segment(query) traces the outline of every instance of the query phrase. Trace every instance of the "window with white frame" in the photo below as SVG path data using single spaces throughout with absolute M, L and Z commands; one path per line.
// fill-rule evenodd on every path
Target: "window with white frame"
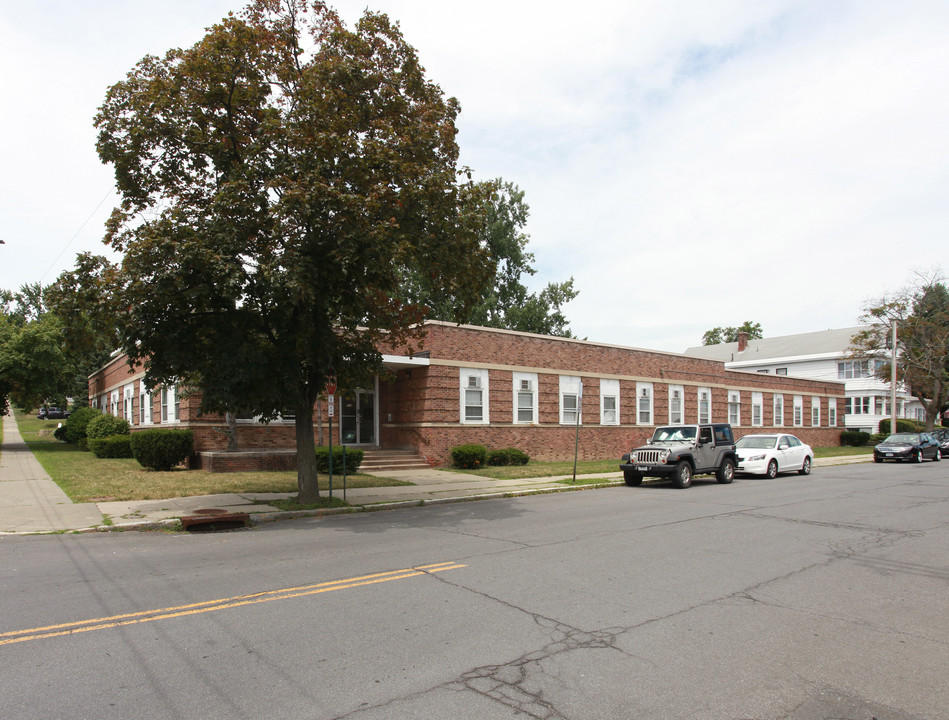
M 707 423 L 711 422 L 712 413 L 711 400 L 711 392 L 710 388 L 698 388 L 697 392 L 698 404 L 698 423 Z
M 514 372 L 513 377 L 514 407 L 514 422 L 524 424 L 536 423 L 538 414 L 538 395 L 537 391 L 538 379 L 536 373 L 522 373 Z
M 489 420 L 489 386 L 489 374 L 487 369 L 477 369 L 461 368 L 460 373 L 460 421 L 465 424 L 487 424 Z
M 669 394 L 669 424 L 682 424 L 684 421 L 684 410 L 683 406 L 684 396 L 684 386 L 670 385 L 668 390 Z
M 146 425 L 152 424 L 152 412 L 153 404 L 151 392 L 147 389 L 144 382 L 140 382 L 139 387 L 139 425 Z
M 600 379 L 600 410 L 601 424 L 606 425 L 618 425 L 620 421 L 619 408 L 620 386 L 619 380 L 613 379 Z
M 793 395 L 793 410 L 792 421 L 794 426 L 799 427 L 803 425 L 803 397 L 799 395 Z
M 752 392 L 752 426 L 759 427 L 763 425 L 763 393 L 759 392 Z
M 811 397 L 811 427 L 819 427 L 821 423 L 821 401 L 819 397 Z
M 730 390 L 728 392 L 728 422 L 734 426 L 740 426 L 740 404 L 741 400 L 740 391 Z
M 110 398 L 110 407 L 109 412 L 112 416 L 116 417 L 120 417 L 119 408 L 120 398 L 120 394 L 118 389 L 111 391 Z
M 177 384 L 163 387 L 160 391 L 161 401 L 161 423 L 177 423 L 179 420 L 179 414 L 180 404 Z
M 134 423 L 134 384 L 128 384 L 123 389 L 123 417 L 130 425 Z
M 776 427 L 780 427 L 784 426 L 784 401 L 783 394 L 775 394 L 773 397 L 773 425 Z
M 828 401 L 828 427 L 837 427 L 837 411 L 836 398 L 830 398 Z
M 574 425 L 582 421 L 581 411 L 582 382 L 579 376 L 563 376 L 559 376 L 560 418 L 560 424 Z
M 653 425 L 653 387 L 652 383 L 644 382 L 637 382 L 636 386 L 637 400 L 637 425 Z

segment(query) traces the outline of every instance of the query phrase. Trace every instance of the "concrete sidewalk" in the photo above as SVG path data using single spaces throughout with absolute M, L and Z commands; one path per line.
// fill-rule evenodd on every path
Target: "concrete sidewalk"
M 237 493 L 156 500 L 89 503 L 74 504 L 43 470 L 22 438 L 11 415 L 3 418 L 3 444 L 0 448 L 0 534 L 23 534 L 77 531 L 152 529 L 177 526 L 177 519 L 201 515 L 199 511 L 208 510 L 230 514 L 246 513 L 252 523 L 346 512 L 356 512 L 497 497 L 525 495 L 533 493 L 590 489 L 590 485 L 563 484 L 570 476 L 499 480 L 473 475 L 430 469 L 381 472 L 377 475 L 415 483 L 413 485 L 350 489 L 344 494 L 350 508 L 316 511 L 283 511 L 267 503 L 272 500 L 293 497 L 295 493 Z M 605 485 L 622 483 L 622 473 L 618 470 L 610 473 L 577 476 L 583 480 L 594 479 Z M 866 456 L 817 459 L 814 467 L 868 461 Z M 335 477 L 333 497 L 343 498 L 342 477 Z

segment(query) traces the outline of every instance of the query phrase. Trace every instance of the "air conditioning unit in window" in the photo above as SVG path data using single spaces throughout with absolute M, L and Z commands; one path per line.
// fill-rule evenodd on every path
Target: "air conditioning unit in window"
M 520 382 L 520 389 L 523 391 L 532 391 L 532 380 L 522 379 Z
M 478 376 L 468 376 L 468 388 L 481 388 L 481 378 Z

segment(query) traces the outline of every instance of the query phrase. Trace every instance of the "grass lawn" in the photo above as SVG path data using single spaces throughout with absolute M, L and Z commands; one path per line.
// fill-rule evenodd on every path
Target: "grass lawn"
M 296 472 L 258 472 L 216 473 L 200 470 L 153 471 L 142 468 L 135 459 L 101 459 L 70 444 L 55 440 L 52 435 L 60 421 L 37 420 L 34 414 L 17 411 L 18 426 L 21 434 L 44 469 L 74 502 L 125 500 L 144 500 L 228 493 L 271 492 L 295 493 L 297 489 Z M 361 474 L 347 475 L 347 488 L 409 485 L 413 483 Z M 334 490 L 342 490 L 342 475 L 334 472 Z M 320 475 L 319 482 L 320 491 L 328 490 L 328 476 Z

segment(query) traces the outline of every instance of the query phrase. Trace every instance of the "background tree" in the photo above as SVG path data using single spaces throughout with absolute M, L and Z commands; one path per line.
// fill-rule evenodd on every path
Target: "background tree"
M 416 302 L 425 303 L 432 308 L 431 316 L 435 319 L 542 334 L 573 337 L 562 307 L 578 295 L 573 286 L 573 278 L 559 283 L 552 282 L 538 292 L 530 293 L 522 281 L 536 272 L 533 263 L 536 257 L 526 249 L 530 238 L 524 231 L 530 209 L 524 199 L 525 193 L 514 184 L 498 179 L 469 184 L 465 187 L 466 199 L 480 219 L 479 242 L 496 268 L 480 290 L 481 300 L 467 311 L 450 296 L 435 297 L 426 274 L 411 274 L 406 279 L 406 296 Z
M 704 333 L 702 343 L 704 345 L 713 345 L 738 341 L 739 333 L 744 332 L 748 334 L 748 339 L 760 339 L 764 336 L 760 323 L 749 321 L 745 321 L 742 325 L 735 327 L 716 327 Z
M 911 394 L 919 400 L 926 412 L 926 429 L 932 430 L 941 412 L 946 411 L 949 398 L 949 292 L 939 272 L 933 271 L 927 275 L 918 275 L 917 280 L 894 294 L 868 303 L 860 319 L 862 323 L 868 323 L 868 327 L 855 335 L 851 342 L 850 355 L 859 358 L 876 358 L 883 361 L 876 371 L 876 377 L 890 383 L 892 370 L 892 323 L 897 325 L 897 380 L 905 385 Z
M 350 31 L 326 5 L 295 0 L 259 0 L 216 25 L 193 47 L 143 59 L 123 81 L 111 87 L 96 119 L 100 159 L 113 165 L 122 203 L 108 223 L 107 240 L 126 255 L 109 280 L 120 313 L 122 344 L 131 361 L 144 361 L 147 382 L 155 385 L 198 377 L 204 410 L 223 412 L 239 407 L 268 418 L 290 409 L 295 413 L 299 501 L 314 502 L 319 496 L 313 438 L 313 407 L 329 372 L 335 369 L 342 387 L 356 388 L 381 370 L 380 342 L 394 349 L 417 347 L 429 306 L 403 298 L 404 277 L 424 271 L 434 300 L 447 295 L 464 314 L 495 270 L 491 259 L 479 243 L 478 208 L 458 182 L 456 127 L 457 104 L 426 78 L 414 51 L 386 16 L 367 12 Z

